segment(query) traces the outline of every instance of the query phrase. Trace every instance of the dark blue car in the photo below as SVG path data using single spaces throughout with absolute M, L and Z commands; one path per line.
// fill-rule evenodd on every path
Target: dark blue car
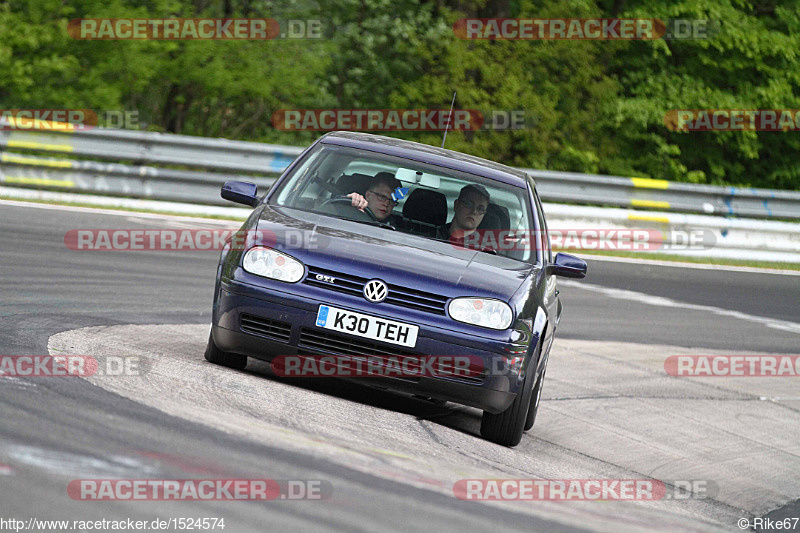
M 242 239 L 235 240 L 222 251 L 214 295 L 212 329 L 205 356 L 208 361 L 241 370 L 251 357 L 286 366 L 287 357 L 328 358 L 350 371 L 358 361 L 403 361 L 404 373 L 371 373 L 360 382 L 441 401 L 450 401 L 482 409 L 481 435 L 492 442 L 514 447 L 534 424 L 550 349 L 561 312 L 556 276 L 583 278 L 587 263 L 563 252 L 552 258 L 543 212 L 533 179 L 517 169 L 449 150 L 381 136 L 336 131 L 320 138 L 293 162 L 261 200 L 253 183 L 227 182 L 221 191 L 224 198 L 256 208 L 242 227 Z M 404 365 L 411 358 L 418 366 Z M 351 376 L 343 371 L 329 375 Z

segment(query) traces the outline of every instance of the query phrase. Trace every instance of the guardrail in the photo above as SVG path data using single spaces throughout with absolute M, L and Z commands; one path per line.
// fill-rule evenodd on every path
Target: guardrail
M 225 205 L 219 196 L 219 187 L 226 179 L 239 179 L 256 182 L 261 187 L 270 187 L 276 176 L 302 152 L 302 148 L 249 142 L 137 131 L 100 129 L 69 131 L 29 131 L 6 128 L 7 124 L 0 121 L 0 182 L 8 185 L 98 193 L 102 194 Z M 594 175 L 527 169 L 523 169 L 536 179 L 542 197 L 545 201 L 635 208 L 741 217 L 800 219 L 800 192 L 687 184 L 661 180 Z M 16 152 L 40 152 L 62 156 L 58 158 L 36 156 Z M 97 158 L 110 163 L 67 158 Z M 177 169 L 163 166 L 189 167 Z
M 737 216 L 742 217 L 800 219 L 800 192 L 776 190 L 692 184 L 653 179 L 620 177 L 527 169 L 523 169 L 535 178 L 541 196 L 548 201 L 581 204 L 610 205 L 619 207 L 642 208 L 722 216 Z
M 178 165 L 229 172 L 244 172 L 278 174 L 302 152 L 302 148 L 267 144 L 152 132 L 96 128 L 85 130 L 55 130 L 51 131 L 7 129 L 8 123 L 0 119 L 0 148 L 7 150 L 31 150 L 75 156 L 100 158 L 104 160 L 129 161 L 136 165 Z
M 636 229 L 655 230 L 662 235 L 663 245 L 651 252 L 690 257 L 705 257 L 774 262 L 787 262 L 800 263 L 800 223 L 771 220 L 735 219 L 704 215 L 660 212 L 647 212 L 616 208 L 602 208 L 556 204 L 544 204 L 550 231 L 581 230 L 605 230 Z M 585 251 L 614 251 L 613 246 L 604 248 L 590 245 Z M 579 255 L 583 250 L 579 247 L 573 251 Z M 698 237 L 696 244 L 692 244 L 693 235 Z
M 40 188 L 51 190 L 65 190 L 117 196 L 220 205 L 231 205 L 220 197 L 220 187 L 225 180 L 232 179 L 254 182 L 262 189 L 268 189 L 275 182 L 275 177 L 215 173 L 198 171 L 128 165 L 93 161 L 48 158 L 7 152 L 0 154 L 0 183 L 11 186 Z
M 648 238 L 655 238 L 657 246 L 640 251 L 678 256 L 754 260 L 762 262 L 785 262 L 800 263 L 800 223 L 758 219 L 735 219 L 711 216 L 559 204 L 545 202 L 544 207 L 554 247 L 562 244 L 562 250 L 580 255 L 620 249 L 613 235 L 623 230 L 648 230 Z M 38 201 L 64 203 L 81 203 L 92 206 L 163 212 L 191 216 L 211 216 L 243 220 L 252 212 L 251 208 L 237 207 L 229 202 L 226 206 L 213 206 L 181 202 L 170 202 L 19 188 L 0 186 L 0 197 L 26 201 Z M 597 230 L 597 234 L 592 238 L 590 230 Z M 601 232 L 610 239 L 600 237 Z

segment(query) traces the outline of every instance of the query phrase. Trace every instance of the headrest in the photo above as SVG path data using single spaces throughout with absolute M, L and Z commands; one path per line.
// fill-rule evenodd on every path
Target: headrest
M 412 220 L 440 226 L 446 224 L 447 214 L 447 201 L 445 195 L 437 191 L 426 189 L 418 188 L 413 190 L 407 199 L 403 207 L 403 216 Z
M 510 216 L 507 208 L 493 203 L 489 203 L 483 219 L 477 229 L 479 230 L 488 229 L 499 229 L 503 230 L 510 229 Z
M 336 185 L 341 194 L 346 195 L 353 192 L 359 193 L 363 196 L 365 194 L 370 182 L 373 180 L 373 176 L 357 173 L 350 175 L 344 175 L 340 177 Z

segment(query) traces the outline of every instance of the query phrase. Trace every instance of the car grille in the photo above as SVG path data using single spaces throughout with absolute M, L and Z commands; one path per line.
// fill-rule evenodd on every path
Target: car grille
M 424 356 L 408 350 L 387 347 L 369 340 L 307 328 L 301 328 L 298 347 L 358 358 L 362 356 L 378 357 L 388 361 L 389 357 L 415 357 L 420 358 Z M 482 383 L 488 373 L 483 369 L 465 377 L 462 373 L 454 376 L 455 368 L 451 366 L 440 366 L 436 365 L 436 377 L 448 377 L 472 383 Z M 416 381 L 419 379 L 403 375 L 402 379 Z M 420 364 L 411 363 L 408 368 L 419 368 Z
M 249 314 L 241 314 L 240 318 L 241 322 L 241 330 L 245 332 L 271 338 L 283 342 L 288 343 L 291 335 L 291 324 L 256 316 Z
M 388 295 L 382 303 L 400 306 L 439 315 L 445 315 L 445 307 L 448 297 L 388 283 Z M 356 296 L 363 297 L 363 287 L 369 279 L 316 267 L 308 266 L 309 273 L 304 283 L 309 285 Z M 335 282 L 331 283 L 316 279 L 317 275 L 335 278 Z

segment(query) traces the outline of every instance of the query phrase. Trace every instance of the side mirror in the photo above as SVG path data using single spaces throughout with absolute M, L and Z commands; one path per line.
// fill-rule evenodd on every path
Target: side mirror
M 570 254 L 562 253 L 557 253 L 553 262 L 547 266 L 548 274 L 570 278 L 584 278 L 587 272 L 587 263 L 583 260 Z
M 221 192 L 221 197 L 230 201 L 254 207 L 258 204 L 259 200 L 257 196 L 257 185 L 248 182 L 232 181 L 226 181 L 222 187 Z

